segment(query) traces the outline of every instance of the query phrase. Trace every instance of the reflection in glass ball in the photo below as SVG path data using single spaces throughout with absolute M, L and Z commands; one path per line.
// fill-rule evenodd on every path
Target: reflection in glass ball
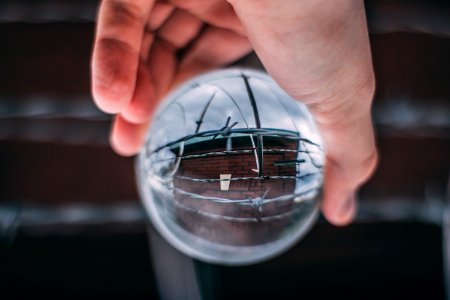
M 304 235 L 316 220 L 323 179 L 323 169 L 324 159 L 322 141 L 310 115 L 305 106 L 288 95 L 265 73 L 247 70 L 231 69 L 208 73 L 190 80 L 165 98 L 156 113 L 145 144 L 137 160 L 138 181 L 142 198 L 154 226 L 171 244 L 184 253 L 204 261 L 232 265 L 250 264 L 272 257 L 288 248 Z

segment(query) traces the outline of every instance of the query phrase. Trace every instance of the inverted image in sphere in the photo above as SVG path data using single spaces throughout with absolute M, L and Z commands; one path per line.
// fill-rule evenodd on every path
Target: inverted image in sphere
M 324 154 L 321 137 L 307 108 L 284 92 L 267 74 L 252 70 L 230 69 L 203 74 L 185 83 L 165 98 L 156 113 L 136 165 L 141 196 L 153 225 L 169 243 L 186 254 L 204 261 L 232 265 L 240 265 L 254 263 L 274 256 L 289 248 L 305 234 L 316 220 L 323 181 Z

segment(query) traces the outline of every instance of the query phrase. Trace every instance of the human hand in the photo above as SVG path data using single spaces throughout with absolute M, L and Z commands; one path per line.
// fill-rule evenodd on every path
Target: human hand
M 374 88 L 374 79 L 363 2 L 358 0 L 325 1 L 321 0 L 287 0 L 282 2 L 270 0 L 172 0 L 166 3 L 152 0 L 127 1 L 123 0 L 104 0 L 100 8 L 92 65 L 92 86 L 94 98 L 98 106 L 107 113 L 117 113 L 111 135 L 111 146 L 121 155 L 133 155 L 139 150 L 149 121 L 159 99 L 174 85 L 198 73 L 231 63 L 254 49 L 269 73 L 291 96 L 307 104 L 314 115 L 323 135 L 327 148 L 327 161 L 322 211 L 329 221 L 337 225 L 344 225 L 351 221 L 356 210 L 355 194 L 360 185 L 369 178 L 375 167 L 377 159 L 370 113 L 370 109 Z
M 102 111 L 116 114 L 111 135 L 111 143 L 116 152 L 126 156 L 135 154 L 141 146 L 148 123 L 159 100 L 173 85 L 201 72 L 231 63 L 251 51 L 251 46 L 245 37 L 243 28 L 230 5 L 224 1 L 207 0 L 158 2 L 151 0 L 104 0 L 100 8 L 92 64 L 92 89 L 95 101 Z

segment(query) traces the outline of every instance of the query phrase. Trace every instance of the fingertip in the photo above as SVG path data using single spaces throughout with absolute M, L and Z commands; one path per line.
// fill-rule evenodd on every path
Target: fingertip
M 353 221 L 357 211 L 357 204 L 356 197 L 353 195 L 348 198 L 341 201 L 337 201 L 336 203 L 332 203 L 335 201 L 328 201 L 328 199 L 324 199 L 322 206 L 322 212 L 325 217 L 328 221 L 330 223 L 336 226 L 347 226 Z
M 126 107 L 131 100 L 135 88 L 138 59 L 137 53 L 124 43 L 114 39 L 104 38 L 96 42 L 94 49 L 91 68 L 92 76 L 92 93 L 95 103 L 102 111 L 113 114 L 120 112 Z
M 130 122 L 135 124 L 139 124 L 147 122 L 150 120 L 158 101 L 155 100 L 155 93 L 153 85 L 150 76 L 149 71 L 146 69 L 141 67 L 138 72 L 138 76 L 135 90 L 133 98 L 129 104 L 121 113 L 122 117 L 123 117 Z
M 120 115 L 117 115 L 114 121 L 110 137 L 110 143 L 113 150 L 119 155 L 128 157 L 135 155 L 139 152 L 144 140 L 145 134 L 146 124 L 133 124 L 129 122 Z
M 128 122 L 135 125 L 147 124 L 151 121 L 157 102 L 153 97 L 144 97 L 146 98 L 136 99 L 134 98 L 130 104 L 120 113 L 122 118 Z
M 140 124 L 149 121 L 151 117 L 151 111 L 147 109 L 139 107 L 129 106 L 126 109 L 121 112 L 122 117 L 128 121 L 129 122 L 135 124 Z
M 113 114 L 119 113 L 124 110 L 127 105 L 130 101 L 128 96 L 124 93 L 123 89 L 119 89 L 111 87 L 105 87 L 104 85 L 98 84 L 94 80 L 92 91 L 93 98 L 95 103 L 99 109 L 106 113 Z

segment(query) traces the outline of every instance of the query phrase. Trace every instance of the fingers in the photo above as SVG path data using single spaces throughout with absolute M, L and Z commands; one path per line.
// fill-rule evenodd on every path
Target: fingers
M 352 222 L 357 210 L 357 192 L 360 187 L 370 176 L 374 171 L 377 161 L 376 155 L 373 156 L 361 164 L 356 172 L 366 174 L 363 176 L 354 175 L 353 178 L 346 178 L 342 175 L 352 170 L 342 170 L 347 168 L 345 165 L 338 165 L 333 161 L 328 160 L 325 174 L 324 195 L 321 207 L 323 214 L 330 223 L 339 226 L 347 225 Z
M 241 35 L 245 36 L 245 31 L 241 23 L 237 17 L 233 8 L 228 2 L 221 0 L 192 0 L 188 1 L 182 0 L 171 0 L 169 1 L 178 7 L 187 11 L 199 18 L 201 20 L 213 26 L 220 28 L 228 29 L 233 31 Z
M 136 2 L 105 0 L 101 7 L 93 57 L 92 72 L 93 92 L 96 103 L 103 110 L 110 113 L 120 113 L 116 116 L 111 133 L 111 145 L 117 153 L 127 156 L 137 154 L 145 137 L 145 131 L 158 100 L 173 86 L 175 75 L 177 83 L 200 72 L 230 63 L 251 51 L 251 46 L 245 38 L 227 29 L 209 28 L 199 38 L 198 35 L 203 24 L 198 18 L 185 11 L 177 10 L 170 4 L 143 0 Z M 177 77 L 176 50 L 184 47 L 195 39 L 197 39 L 184 55 L 183 65 Z M 143 31 L 146 25 L 149 31 Z M 151 33 L 156 30 L 157 34 Z
M 130 105 L 116 120 L 112 129 L 111 142 L 115 151 L 122 155 L 133 155 L 138 152 L 145 137 L 144 131 L 151 116 L 158 102 L 167 92 L 169 88 L 201 72 L 230 63 L 251 51 L 251 47 L 246 39 L 228 30 L 211 27 L 205 30 L 203 35 L 197 39 L 186 55 L 177 71 L 177 65 L 175 57 L 175 48 L 161 40 L 156 40 L 153 44 L 148 60 L 147 67 L 149 74 L 140 69 L 135 95 Z M 146 80 L 148 80 L 151 73 L 154 91 L 147 88 Z
M 377 154 L 375 146 L 374 137 L 370 116 L 370 111 L 360 117 L 353 119 L 348 117 L 351 121 L 331 124 L 318 123 L 325 141 L 327 149 L 327 160 L 325 176 L 324 193 L 324 197 L 322 203 L 322 211 L 326 218 L 332 223 L 336 225 L 345 225 L 351 222 L 356 212 L 356 193 L 360 186 L 372 175 L 377 163 Z
M 158 40 L 154 45 L 150 55 L 147 68 L 148 67 L 153 75 L 153 82 L 155 89 L 155 100 L 161 98 L 168 90 L 174 78 L 177 66 L 175 48 L 161 40 Z
M 147 24 L 147 26 L 150 31 L 154 31 L 160 27 L 169 17 L 172 13 L 175 8 L 173 5 L 163 2 L 156 2 L 150 14 Z
M 130 103 L 121 113 L 123 118 L 132 123 L 138 124 L 147 122 L 150 118 L 156 106 L 154 86 L 153 86 L 149 69 L 147 68 L 145 64 L 141 64 L 138 70 L 137 80 L 133 97 Z
M 196 37 L 200 30 L 202 26 L 202 22 L 197 18 L 190 14 L 181 10 L 175 10 L 171 16 L 166 20 L 158 30 L 158 36 L 171 44 L 178 49 L 184 47 L 192 40 Z
M 331 223 L 335 225 L 341 226 L 349 224 L 353 219 L 356 212 L 356 191 L 358 186 L 354 186 L 342 178 L 342 174 L 340 172 L 340 166 L 335 165 L 334 161 L 329 160 L 326 167 L 325 174 L 324 197 L 322 203 L 322 211 L 327 220 Z
M 182 47 L 193 39 L 197 35 L 202 22 L 188 13 L 180 11 L 176 11 L 169 15 L 171 6 L 164 4 L 155 4 L 155 10 L 163 12 L 164 18 L 158 16 L 153 24 L 155 27 L 159 22 L 164 22 L 158 31 L 158 38 L 152 32 L 145 32 L 143 36 L 143 41 L 141 45 L 141 61 L 146 62 L 141 64 L 138 70 L 134 94 L 132 100 L 121 113 L 123 118 L 132 123 L 138 124 L 143 123 L 149 120 L 157 103 L 156 99 L 158 99 L 167 91 L 174 76 L 175 68 L 175 54 L 176 48 Z M 153 10 L 150 17 L 154 15 Z
M 174 49 L 157 39 L 153 44 L 147 63 L 139 68 L 139 75 L 135 93 L 132 101 L 125 111 L 117 116 L 112 127 L 110 141 L 113 148 L 118 154 L 126 156 L 136 155 L 140 149 L 145 138 L 145 134 L 152 115 L 163 93 L 165 93 L 173 80 L 175 74 L 176 64 Z M 154 84 L 149 83 L 150 79 Z
M 92 90 L 95 101 L 99 108 L 109 113 L 115 113 L 119 112 L 125 108 L 131 100 L 134 92 L 135 85 L 144 27 L 154 0 L 138 0 L 134 1 L 118 0 L 104 0 L 100 8 L 96 35 L 92 61 Z
M 250 52 L 252 48 L 248 40 L 244 37 L 229 30 L 210 26 L 204 30 L 203 34 L 195 41 L 180 63 L 179 70 L 173 84 L 175 85 L 195 75 L 208 70 L 229 64 L 241 58 Z
M 144 140 L 146 132 L 148 125 L 147 123 L 139 124 L 134 124 L 128 121 L 119 114 L 115 118 L 113 124 L 110 139 L 110 143 L 114 151 L 120 155 L 125 156 L 131 156 L 136 154 L 141 147 Z

